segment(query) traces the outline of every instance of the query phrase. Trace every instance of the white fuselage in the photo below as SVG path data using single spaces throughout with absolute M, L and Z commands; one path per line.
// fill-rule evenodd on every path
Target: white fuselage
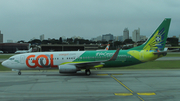
M 74 52 L 43 52 L 29 53 L 16 55 L 11 57 L 7 60 L 2 63 L 2 65 L 12 69 L 21 70 L 38 69 L 58 69 L 58 66 L 62 63 L 67 62 L 71 62 L 75 60 L 77 58 L 86 51 L 76 51 Z

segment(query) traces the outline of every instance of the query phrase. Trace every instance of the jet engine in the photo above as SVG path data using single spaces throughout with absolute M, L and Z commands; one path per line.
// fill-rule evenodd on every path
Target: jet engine
M 80 70 L 76 67 L 77 66 L 71 65 L 65 64 L 67 65 L 59 65 L 59 73 L 75 73 Z

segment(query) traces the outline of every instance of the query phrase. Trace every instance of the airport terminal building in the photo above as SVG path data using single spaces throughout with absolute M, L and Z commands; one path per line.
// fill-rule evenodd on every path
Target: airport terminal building
M 40 51 L 44 52 L 49 51 L 77 51 L 92 50 L 97 50 L 98 49 L 98 45 L 91 44 L 93 45 L 89 44 L 84 44 L 86 45 L 82 44 L 53 44 L 49 45 L 45 44 L 41 44 L 43 45 L 40 45 Z
M 28 43 L 0 43 L 0 50 L 4 52 L 2 53 L 14 53 L 18 50 L 27 50 L 31 47 L 33 47 L 33 52 L 42 52 L 57 51 L 77 51 L 92 50 L 96 50 L 98 49 L 98 45 L 94 44 L 96 45 L 92 44 L 93 45 L 89 44 L 42 44 L 38 46 L 34 45 L 30 46 L 30 44 Z
M 0 50 L 4 52 L 2 53 L 14 53 L 18 50 L 28 50 L 30 45 L 28 44 L 30 43 L 0 43 Z

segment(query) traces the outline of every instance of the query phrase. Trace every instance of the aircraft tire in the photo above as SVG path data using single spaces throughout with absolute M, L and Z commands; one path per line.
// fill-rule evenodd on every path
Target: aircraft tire
M 21 72 L 18 72 L 18 75 L 21 75 Z
M 90 74 L 91 76 L 91 71 L 88 69 L 86 69 L 85 72 L 85 74 L 89 76 Z

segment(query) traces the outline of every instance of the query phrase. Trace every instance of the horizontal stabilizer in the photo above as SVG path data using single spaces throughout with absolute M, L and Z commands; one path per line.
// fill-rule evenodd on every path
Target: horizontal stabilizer
M 163 54 L 164 53 L 177 51 L 180 49 L 173 49 L 175 50 L 170 50 L 157 52 L 153 52 L 153 54 Z

